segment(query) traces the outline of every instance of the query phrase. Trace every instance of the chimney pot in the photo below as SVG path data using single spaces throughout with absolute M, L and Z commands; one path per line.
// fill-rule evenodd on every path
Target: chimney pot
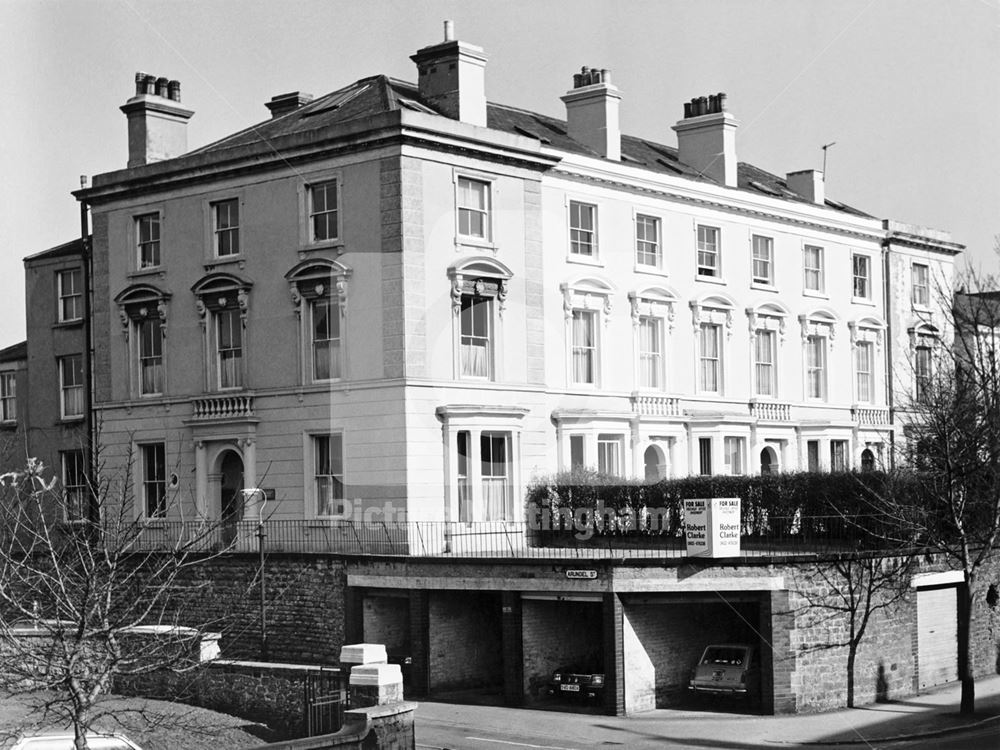
M 443 42 L 423 48 L 410 57 L 418 68 L 418 87 L 420 95 L 426 102 L 437 108 L 444 116 L 470 124 L 487 127 L 487 108 L 485 92 L 485 69 L 487 58 L 482 48 L 454 39 L 448 38 Z
M 444 41 L 454 41 L 454 24 L 452 20 L 444 20 Z
M 135 75 L 135 95 L 120 108 L 128 119 L 128 169 L 179 156 L 187 151 L 187 122 L 194 113 L 180 105 L 180 83 L 138 71 Z M 161 97 L 163 101 L 150 101 L 149 95 Z
M 737 162 L 735 144 L 735 131 L 739 123 L 725 111 L 725 94 L 719 93 L 693 98 L 684 104 L 684 117 L 673 126 L 678 138 L 678 157 L 680 161 L 692 167 L 700 173 L 728 187 L 735 187 L 737 183 Z
M 611 82 L 610 71 L 607 69 L 601 69 L 600 74 L 601 72 L 601 79 L 603 83 L 610 84 Z

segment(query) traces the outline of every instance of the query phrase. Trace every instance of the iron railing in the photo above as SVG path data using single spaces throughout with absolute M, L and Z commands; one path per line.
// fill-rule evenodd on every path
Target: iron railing
M 509 521 L 477 522 L 412 521 L 400 522 L 336 520 L 269 520 L 265 522 L 265 545 L 267 553 L 297 553 L 406 556 L 615 559 L 620 558 L 677 558 L 687 556 L 683 527 L 676 516 L 660 525 L 647 517 L 641 525 L 598 517 L 572 518 L 536 519 L 531 523 Z M 743 518 L 740 555 L 744 557 L 835 554 L 853 552 L 900 552 L 900 545 L 892 541 L 896 536 L 878 517 L 854 515 L 805 516 L 798 515 Z M 254 552 L 258 551 L 257 521 L 244 521 L 208 529 L 182 522 L 158 521 L 144 529 L 134 542 L 135 549 L 170 551 L 186 543 L 190 551 Z

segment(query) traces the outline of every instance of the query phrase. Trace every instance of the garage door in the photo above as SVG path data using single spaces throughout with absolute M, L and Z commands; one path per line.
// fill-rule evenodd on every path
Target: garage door
M 957 588 L 952 586 L 917 590 L 917 604 L 919 687 L 924 688 L 957 680 Z

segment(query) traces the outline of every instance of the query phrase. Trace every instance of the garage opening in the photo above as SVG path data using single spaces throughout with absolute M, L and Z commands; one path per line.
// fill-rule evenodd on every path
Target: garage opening
M 371 591 L 366 593 L 362 604 L 364 643 L 385 644 L 389 663 L 400 664 L 404 682 L 404 693 L 411 688 L 411 678 L 409 661 L 411 653 L 410 606 L 408 591 Z
M 503 698 L 503 657 L 501 599 L 499 592 L 459 591 L 432 591 L 428 600 L 429 660 L 429 688 L 433 697 L 454 699 L 467 703 L 500 704 Z
M 919 688 L 923 689 L 958 680 L 957 667 L 958 648 L 957 637 L 957 588 L 953 585 L 917 589 L 918 662 Z
M 660 708 L 685 706 L 713 708 L 730 711 L 756 713 L 760 710 L 761 684 L 761 639 L 759 633 L 760 605 L 754 596 L 701 598 L 675 595 L 623 596 L 623 633 L 625 664 L 625 710 L 630 713 Z M 695 694 L 687 686 L 706 647 L 725 644 L 753 646 L 753 660 L 747 665 L 745 687 L 739 686 L 739 691 Z
M 605 681 L 603 614 L 602 600 L 599 596 L 543 595 L 527 595 L 522 596 L 522 635 L 525 704 L 534 707 L 554 706 L 603 713 Z

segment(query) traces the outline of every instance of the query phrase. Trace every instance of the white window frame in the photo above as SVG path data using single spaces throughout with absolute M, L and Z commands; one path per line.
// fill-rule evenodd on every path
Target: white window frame
M 87 486 L 85 456 L 83 450 L 73 450 L 60 452 L 63 516 L 63 520 L 69 523 L 79 522 L 87 520 L 84 504 L 86 499 Z M 73 512 L 76 507 L 77 513 Z
M 930 266 L 925 263 L 913 262 L 911 265 L 911 303 L 913 307 L 924 308 L 928 308 L 930 304 Z
M 148 519 L 160 519 L 165 517 L 167 512 L 166 491 L 167 486 L 166 463 L 166 443 L 153 441 L 138 444 L 140 485 L 142 494 L 140 507 L 141 517 Z M 154 493 L 161 491 L 158 500 Z M 162 469 L 162 473 L 158 473 L 157 469 Z
M 335 294 L 325 294 L 307 300 L 308 330 L 308 362 L 310 382 L 328 382 L 341 380 L 343 376 L 343 323 L 339 297 Z M 317 338 L 317 308 L 324 305 L 328 307 L 327 318 L 330 330 L 327 338 Z M 320 361 L 319 348 L 322 343 L 327 344 L 330 353 L 328 357 L 330 371 L 327 377 L 320 377 L 319 370 Z M 336 327 L 336 335 L 332 334 Z
M 611 296 L 616 290 L 611 284 L 596 277 L 592 277 L 564 283 L 559 286 L 563 296 L 563 307 L 565 322 L 565 341 L 566 383 L 569 388 L 593 389 L 602 387 L 604 374 L 603 361 L 603 330 L 609 323 L 612 308 Z M 592 350 L 593 382 L 581 382 L 576 378 L 575 353 L 582 348 Z M 593 322 L 593 341 L 591 346 L 581 347 L 576 344 L 576 319 L 582 319 L 583 313 L 594 314 L 590 318 Z
M 17 371 L 12 370 L 10 371 L 0 371 L 0 421 L 7 423 L 15 422 L 17 418 L 17 406 L 16 393 Z
M 927 334 L 918 334 L 915 341 L 913 359 L 914 387 L 914 396 L 917 401 L 922 401 L 929 395 L 927 390 L 933 382 L 934 374 L 934 361 L 935 339 Z M 926 364 L 926 372 L 921 372 L 923 363 Z
M 209 202 L 211 216 L 212 244 L 212 254 L 214 258 L 223 260 L 241 257 L 243 253 L 241 229 L 242 200 L 238 197 L 230 197 Z M 234 205 L 236 209 L 236 224 L 221 226 L 221 209 Z M 235 243 L 236 251 L 222 252 L 223 236 L 235 237 L 231 244 Z
M 665 387 L 665 318 L 653 315 L 640 315 L 637 324 L 638 329 L 637 350 L 639 375 L 638 380 L 639 389 L 662 391 Z M 644 327 L 652 326 L 653 330 L 651 337 L 644 335 Z M 646 348 L 647 340 L 652 342 L 652 348 Z M 643 382 L 649 379 L 653 382 Z
M 341 182 L 335 175 L 327 178 L 313 180 L 306 185 L 307 217 L 306 215 L 308 243 L 314 245 L 339 243 L 341 239 Z M 320 188 L 326 188 L 330 185 L 334 186 L 332 192 L 335 203 L 334 208 L 325 207 L 321 212 L 316 209 L 316 191 Z M 319 216 L 328 217 L 332 215 L 333 236 L 318 237 L 316 230 L 316 221 Z
M 871 256 L 860 253 L 852 253 L 852 296 L 855 301 L 869 302 L 872 298 L 873 292 L 872 286 L 873 286 L 872 262 Z M 864 274 L 859 276 L 858 269 L 858 262 L 862 260 L 864 267 Z M 858 294 L 859 281 L 864 284 L 864 294 Z
M 761 286 L 770 288 L 774 286 L 774 241 L 772 237 L 759 234 L 751 234 L 751 275 L 752 285 Z M 767 274 L 762 275 L 758 273 L 758 264 L 763 264 Z
M 137 368 L 137 391 L 141 398 L 162 395 L 164 391 L 164 377 L 165 373 L 164 356 L 163 321 L 158 316 L 132 321 L 135 334 L 135 353 Z M 147 342 L 143 329 L 147 324 L 155 324 L 155 330 L 150 341 L 158 343 L 159 353 L 144 353 L 144 346 Z M 159 386 L 147 391 L 144 375 L 147 360 L 154 369 L 154 380 Z
M 699 373 L 698 380 L 698 393 L 723 395 L 724 362 L 722 338 L 723 334 L 721 324 L 712 322 L 700 322 L 697 344 Z M 706 353 L 706 344 L 707 336 L 715 339 L 714 356 L 710 353 Z M 714 387 L 709 387 L 706 365 L 710 367 L 714 374 Z
M 86 376 L 82 354 L 65 355 L 58 359 L 60 386 L 60 414 L 62 419 L 67 420 L 81 419 L 85 417 L 85 388 Z M 69 382 L 67 378 L 67 366 L 73 362 L 78 362 L 78 368 L 73 366 L 73 370 L 78 370 L 80 381 L 76 382 L 76 373 L 73 377 L 73 382 Z M 71 411 L 68 407 L 70 400 L 79 400 L 79 411 Z
M 754 331 L 753 342 L 753 361 L 754 365 L 753 392 L 756 397 L 777 398 L 778 392 L 778 331 L 765 328 L 759 328 Z M 760 357 L 760 343 L 763 338 L 770 342 L 770 362 L 763 362 Z M 762 382 L 761 375 L 763 367 L 767 367 L 766 389 L 761 387 Z
M 459 318 L 459 374 L 462 379 L 494 380 L 494 345 L 495 335 L 494 298 L 462 292 L 461 296 Z M 480 350 L 485 353 L 485 367 L 483 372 L 473 372 L 475 359 L 470 355 Z M 476 314 L 477 308 L 483 316 L 486 330 L 483 336 L 476 326 Z M 472 323 L 472 329 L 466 331 L 466 322 Z M 485 345 L 476 345 L 480 341 L 484 341 Z
M 152 211 L 135 215 L 134 220 L 135 250 L 135 268 L 139 271 L 145 271 L 160 268 L 162 264 L 162 218 L 159 211 Z M 148 221 L 150 229 L 150 238 L 143 240 L 143 224 Z M 145 250 L 150 250 L 156 262 L 149 262 L 144 259 Z
M 850 445 L 848 440 L 840 438 L 836 438 L 829 441 L 830 460 L 829 467 L 829 472 L 843 472 L 850 470 Z
M 347 507 L 345 444 L 343 431 L 307 433 L 307 464 L 310 477 L 309 483 L 311 499 L 311 516 L 318 519 L 331 519 L 342 518 L 346 515 Z M 321 497 L 322 481 L 326 481 L 331 489 L 336 489 L 339 483 L 339 498 L 334 492 L 327 493 L 325 497 Z M 323 466 L 320 451 L 325 440 L 328 448 L 326 455 L 329 460 L 329 466 Z M 335 455 L 334 448 L 339 445 L 339 455 Z M 321 474 L 321 469 L 331 470 Z M 340 512 L 323 512 L 332 510 Z
M 236 307 L 228 307 L 215 312 L 212 317 L 214 340 L 213 354 L 215 359 L 216 379 L 215 383 L 217 390 L 221 391 L 242 389 L 246 387 L 246 376 L 245 372 L 246 358 L 246 337 L 243 323 L 244 317 L 241 310 Z M 239 346 L 223 347 L 223 322 L 226 318 L 230 320 L 233 325 L 228 326 L 230 333 L 236 333 L 239 338 Z M 237 360 L 235 368 L 224 366 L 226 361 L 224 354 L 238 351 L 238 357 L 231 358 Z M 224 384 L 224 373 L 232 369 L 236 382 Z
M 662 236 L 661 221 L 659 217 L 637 211 L 634 215 L 635 254 L 635 270 L 642 272 L 657 271 L 662 271 L 663 267 Z M 648 239 L 648 226 L 652 226 L 653 239 Z
M 570 368 L 572 375 L 572 385 L 577 386 L 587 386 L 596 387 L 600 385 L 600 350 L 599 311 L 582 308 L 574 308 L 572 312 L 570 350 L 571 359 Z M 586 321 L 590 331 L 590 345 L 577 343 L 578 322 Z M 579 355 L 585 355 L 589 364 L 589 379 L 580 379 L 578 375 L 577 360 Z
M 855 346 L 855 355 L 854 360 L 856 401 L 861 404 L 875 404 L 875 343 L 868 341 L 856 341 Z M 867 359 L 867 369 L 862 369 L 862 356 L 864 352 Z M 863 394 L 866 389 L 868 393 L 867 397 Z
M 455 201 L 456 211 L 455 218 L 456 234 L 458 241 L 464 244 L 490 244 L 493 239 L 493 180 L 485 179 L 481 176 L 460 173 L 455 175 Z M 470 205 L 463 200 L 463 183 L 482 186 L 483 206 Z M 482 235 L 467 231 L 463 231 L 463 216 L 471 216 L 475 214 L 481 217 L 483 229 Z
M 624 477 L 623 465 L 624 449 L 624 435 L 616 433 L 598 433 L 597 438 L 597 471 L 603 474 L 616 477 Z
M 495 522 L 515 521 L 516 506 L 514 494 L 514 433 L 506 429 L 469 429 L 463 426 L 454 431 L 452 445 L 456 459 L 457 499 L 457 518 L 460 523 Z M 494 448 L 498 445 L 503 445 L 504 459 L 500 473 L 495 473 Z M 484 445 L 489 447 L 489 457 L 484 452 Z M 500 500 L 497 504 L 497 487 L 500 491 Z M 464 441 L 465 453 L 460 452 Z
M 803 244 L 803 288 L 806 293 L 825 294 L 825 247 L 812 244 Z M 815 256 L 815 264 L 811 263 L 814 258 L 810 256 Z M 815 286 L 810 285 L 815 282 Z
M 569 239 L 568 254 L 570 259 L 581 259 L 594 262 L 599 261 L 598 220 L 598 206 L 594 203 L 573 199 L 568 200 L 568 235 Z M 581 212 L 585 209 L 589 212 L 591 228 L 582 227 L 582 220 L 579 225 L 575 224 L 574 208 Z M 589 252 L 584 252 L 575 248 L 589 247 Z M 584 213 L 579 213 L 581 220 Z
M 748 474 L 747 459 L 746 438 L 741 436 L 724 436 L 723 441 L 723 463 L 726 468 L 726 473 L 730 475 L 744 475 Z
M 59 323 L 70 323 L 82 321 L 84 313 L 83 308 L 84 299 L 83 280 L 83 271 L 80 267 L 58 270 L 56 274 L 57 282 L 57 293 L 58 297 L 57 318 Z M 74 279 L 73 289 L 67 290 L 66 279 Z M 67 305 L 71 301 L 73 310 L 72 314 L 67 314 Z
M 709 436 L 698 436 L 695 441 L 697 448 L 698 475 L 703 476 L 712 476 L 714 473 L 714 440 Z
M 722 233 L 720 227 L 706 224 L 695 224 L 696 246 L 696 279 L 722 279 Z M 709 242 L 710 233 L 714 241 Z
M 804 344 L 804 354 L 806 386 L 805 396 L 807 401 L 828 401 L 828 340 L 826 336 L 818 334 L 807 334 Z M 813 392 L 814 377 L 818 389 L 818 393 Z M 818 354 L 818 361 L 813 361 L 813 354 Z

